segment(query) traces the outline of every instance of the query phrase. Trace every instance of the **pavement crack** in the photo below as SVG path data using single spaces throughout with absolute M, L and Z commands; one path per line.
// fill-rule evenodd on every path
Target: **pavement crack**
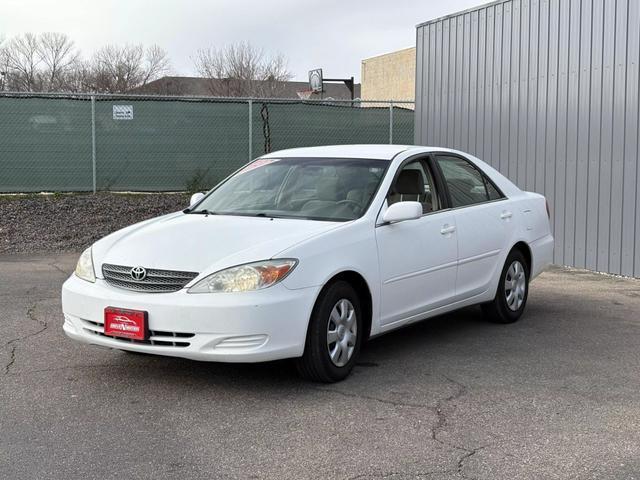
M 451 378 L 445 375 L 441 376 L 450 383 L 456 386 L 456 390 L 452 394 L 445 398 L 438 401 L 434 409 L 437 419 L 431 430 L 431 438 L 442 445 L 462 452 L 457 461 L 456 473 L 463 478 L 473 478 L 467 476 L 464 471 L 465 467 L 465 462 L 479 451 L 493 444 L 488 444 L 474 448 L 458 445 L 440 438 L 439 437 L 440 432 L 443 431 L 448 424 L 450 416 L 454 413 L 457 407 L 454 402 L 468 393 L 468 387 L 462 383 Z
M 47 322 L 37 317 L 35 313 L 36 307 L 38 302 L 37 302 L 27 308 L 26 314 L 28 318 L 39 325 L 39 328 L 35 331 L 25 335 L 12 339 L 5 343 L 5 347 L 9 347 L 9 360 L 4 367 L 4 374 L 9 375 L 11 369 L 15 363 L 16 359 L 16 348 L 19 343 L 36 336 L 45 331 L 48 326 Z
M 463 450 L 467 450 L 467 449 L 449 444 L 440 440 L 437 435 L 447 426 L 448 418 L 456 409 L 455 405 L 448 411 L 451 403 L 458 399 L 467 393 L 468 389 L 465 385 L 452 379 L 446 375 L 442 375 L 443 378 L 457 387 L 456 391 L 447 397 L 437 402 L 434 411 L 436 415 L 436 423 L 432 426 L 431 433 L 431 438 L 436 441 L 455 448 Z
M 9 360 L 4 369 L 4 375 L 8 375 L 10 369 L 15 362 L 15 345 L 13 345 L 10 340 L 6 345 L 10 346 L 9 347 Z
M 68 276 L 69 278 L 70 273 L 62 269 L 55 261 L 52 262 L 47 264 L 47 265 L 61 273 L 64 276 L 65 280 Z
M 347 480 L 373 479 L 376 478 L 385 479 L 398 476 L 421 478 L 428 477 L 434 475 L 451 474 L 458 473 L 458 470 L 454 469 L 439 469 L 433 470 L 412 472 L 394 471 L 386 472 L 370 473 L 358 474 L 354 476 L 350 476 Z
M 364 399 L 379 402 L 385 404 L 401 407 L 422 408 L 433 408 L 428 405 L 397 400 L 386 399 L 362 394 L 345 392 L 340 390 L 325 388 L 320 388 L 316 387 L 315 389 L 319 391 L 338 394 L 346 397 Z
M 436 414 L 436 420 L 431 429 L 431 436 L 432 440 L 446 447 L 462 452 L 458 459 L 454 469 L 425 471 L 413 473 L 399 472 L 386 472 L 362 474 L 350 477 L 349 480 L 354 480 L 366 478 L 387 478 L 401 475 L 406 476 L 425 477 L 437 474 L 456 474 L 464 478 L 470 478 L 464 472 L 465 462 L 479 451 L 489 446 L 489 444 L 474 448 L 464 447 L 439 438 L 439 434 L 448 425 L 449 419 L 456 409 L 455 401 L 468 393 L 468 386 L 445 375 L 441 375 L 446 381 L 456 386 L 455 391 L 445 398 L 438 400 L 435 406 L 382 398 L 355 393 L 345 392 L 340 390 L 325 388 L 315 388 L 320 391 L 337 394 L 347 397 L 365 399 L 395 406 L 430 409 Z
M 78 369 L 105 368 L 109 368 L 113 369 L 118 368 L 124 368 L 129 369 L 132 367 L 129 365 L 125 365 L 117 363 L 106 363 L 104 364 L 84 364 L 64 366 L 24 371 L 19 374 L 15 373 L 8 373 L 7 376 L 23 376 L 31 374 L 46 373 L 61 371 Z
M 457 473 L 462 477 L 466 479 L 473 479 L 476 477 L 470 477 L 465 474 L 464 470 L 466 461 L 473 456 L 478 452 L 486 448 L 495 445 L 492 443 L 486 444 L 476 448 L 470 449 L 463 455 L 458 458 L 457 469 Z

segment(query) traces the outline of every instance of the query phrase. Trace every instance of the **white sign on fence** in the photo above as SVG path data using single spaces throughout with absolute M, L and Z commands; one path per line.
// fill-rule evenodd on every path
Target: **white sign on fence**
M 133 105 L 113 105 L 113 120 L 133 120 Z

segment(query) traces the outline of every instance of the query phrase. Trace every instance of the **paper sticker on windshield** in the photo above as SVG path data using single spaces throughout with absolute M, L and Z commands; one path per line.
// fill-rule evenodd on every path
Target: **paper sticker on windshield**
M 274 159 L 268 158 L 270 159 L 259 159 L 255 161 L 248 165 L 237 174 L 243 174 L 248 172 L 254 169 L 279 161 L 279 159 Z

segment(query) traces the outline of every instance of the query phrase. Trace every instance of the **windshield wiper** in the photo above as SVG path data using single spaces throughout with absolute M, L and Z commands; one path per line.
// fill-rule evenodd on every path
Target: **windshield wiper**
M 250 214 L 246 214 L 243 216 L 248 216 L 266 218 L 290 218 L 290 216 L 274 214 L 271 214 L 263 212 L 258 212 L 260 213 Z
M 233 216 L 252 217 L 276 218 L 278 218 L 278 216 L 262 212 L 256 213 L 247 213 L 239 211 L 232 211 L 228 212 L 222 212 L 218 214 L 225 215 Z
M 213 215 L 217 215 L 217 213 L 210 211 L 206 209 L 197 210 L 193 210 L 185 209 L 183 212 L 187 214 L 194 214 Z
M 233 212 L 235 211 L 227 212 L 215 212 L 205 209 L 194 210 L 186 209 L 182 211 L 187 214 L 219 215 L 239 216 L 250 217 L 273 218 L 289 218 L 288 216 L 276 215 L 263 212 L 253 213 Z

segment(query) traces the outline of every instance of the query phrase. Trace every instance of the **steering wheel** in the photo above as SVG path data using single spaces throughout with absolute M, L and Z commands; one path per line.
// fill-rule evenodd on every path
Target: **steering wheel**
M 350 207 L 354 212 L 354 213 L 358 213 L 361 209 L 361 205 L 357 202 L 352 200 L 347 199 L 336 202 L 336 205 L 346 205 Z

